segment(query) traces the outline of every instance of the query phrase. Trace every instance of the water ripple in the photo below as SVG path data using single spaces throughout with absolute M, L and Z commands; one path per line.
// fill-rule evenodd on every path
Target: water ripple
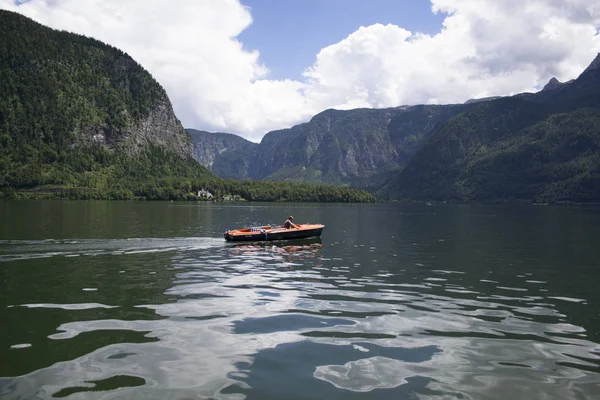
M 321 242 L 230 246 L 210 240 L 188 238 L 124 241 L 1 241 L 2 260 L 23 261 L 59 255 L 103 255 L 100 268 L 79 258 L 62 258 L 60 271 L 74 265 L 86 271 L 73 286 L 65 286 L 64 296 L 42 291 L 47 299 L 13 292 L 2 310 L 10 321 L 41 319 L 37 332 L 17 324 L 2 339 L 2 356 L 22 366 L 1 369 L 0 394 L 12 398 L 45 398 L 84 395 L 88 398 L 102 398 L 108 393 L 140 397 L 283 398 L 301 397 L 342 398 L 362 394 L 367 398 L 407 397 L 440 398 L 581 398 L 600 391 L 600 345 L 588 336 L 588 331 L 570 317 L 571 307 L 590 307 L 587 299 L 543 291 L 552 279 L 531 279 L 531 274 L 508 278 L 444 268 L 435 268 L 411 261 L 383 267 L 371 262 L 363 267 L 344 252 L 329 251 Z M 365 246 L 360 254 L 381 252 L 380 246 Z M 48 348 L 45 360 L 36 360 L 37 349 Z M 93 287 L 96 291 L 84 292 L 80 288 Z

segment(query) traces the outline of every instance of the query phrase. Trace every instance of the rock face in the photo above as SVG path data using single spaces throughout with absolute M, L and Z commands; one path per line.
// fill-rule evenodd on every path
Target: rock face
M 184 157 L 193 157 L 193 145 L 190 137 L 183 128 L 180 122 L 175 115 L 169 99 L 161 99 L 152 109 L 146 117 L 142 118 L 140 122 L 130 128 L 130 140 L 128 143 L 133 147 L 139 149 L 150 143 L 166 148 Z
M 186 158 L 191 158 L 193 149 L 191 139 L 175 115 L 170 101 L 165 91 L 153 77 L 128 55 L 117 49 L 94 39 L 45 27 L 19 14 L 0 10 L 0 38 L 1 64 L 4 68 L 0 77 L 3 90 L 0 96 L 0 115 L 6 115 L 7 134 L 16 137 L 25 133 L 32 142 L 43 138 L 42 143 L 56 151 L 62 151 L 63 147 L 78 148 L 82 146 L 96 145 L 133 155 L 150 144 Z
M 201 136 L 191 135 L 194 139 L 195 158 L 220 176 L 227 177 L 320 183 L 349 184 L 357 187 L 374 189 L 405 165 L 414 153 L 445 120 L 471 107 L 470 105 L 422 105 L 409 107 L 405 106 L 386 109 L 360 109 L 345 111 L 327 110 L 313 117 L 309 122 L 286 129 L 267 133 L 259 144 L 232 144 L 229 134 L 205 134 Z
M 187 129 L 193 144 L 193 155 L 196 160 L 204 166 L 210 169 L 219 176 L 227 178 L 244 179 L 248 179 L 248 171 L 250 154 L 258 147 L 258 144 L 251 142 L 236 135 L 225 133 L 213 133 L 191 129 Z
M 255 179 L 293 180 L 299 179 L 306 182 L 321 182 L 339 184 L 349 183 L 354 179 L 360 177 L 368 177 L 379 171 L 396 167 L 398 163 L 398 154 L 391 144 L 391 140 L 388 130 L 388 126 L 397 109 L 379 110 L 361 109 L 350 111 L 327 110 L 313 117 L 310 122 L 287 129 L 268 133 L 261 142 L 257 152 L 250 159 L 249 176 Z
M 145 113 L 141 113 L 135 118 L 130 116 L 130 111 L 126 109 L 122 112 L 125 116 L 122 125 L 118 127 L 112 126 L 104 121 L 100 123 L 92 123 L 82 126 L 79 133 L 74 132 L 76 142 L 84 145 L 99 144 L 111 149 L 126 152 L 132 156 L 149 145 L 158 146 L 186 158 L 193 158 L 193 144 L 189 134 L 185 130 L 176 116 L 170 101 L 162 87 L 158 86 L 157 93 Z
M 99 124 L 87 124 L 73 134 L 74 146 L 101 145 L 112 150 L 123 151 L 130 155 L 135 155 L 150 144 L 161 147 L 186 158 L 193 157 L 193 145 L 191 139 L 175 115 L 170 102 L 167 98 L 157 99 L 156 103 L 148 112 L 137 121 L 128 121 L 125 126 L 117 130 L 105 123 Z

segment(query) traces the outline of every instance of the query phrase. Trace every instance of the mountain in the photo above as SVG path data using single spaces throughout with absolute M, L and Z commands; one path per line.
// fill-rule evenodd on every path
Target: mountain
M 136 62 L 120 50 L 84 36 L 53 30 L 15 13 L 0 10 L 0 197 L 142 198 L 157 199 L 197 199 L 196 190 L 206 189 L 217 195 L 236 194 L 250 200 L 287 201 L 374 201 L 372 195 L 346 187 L 301 185 L 290 181 L 325 183 L 366 188 L 389 199 L 536 202 L 598 202 L 600 198 L 600 54 L 576 80 L 563 83 L 553 81 L 539 92 L 470 102 L 466 104 L 405 106 L 385 109 L 326 110 L 302 125 L 267 133 L 259 145 L 226 134 L 188 133 L 183 129 L 163 88 Z M 248 181 L 222 180 L 203 167 L 192 156 L 223 176 L 252 180 Z
M 389 198 L 424 200 L 539 202 L 600 202 L 600 54 L 586 70 L 575 80 L 548 88 L 537 93 L 506 97 L 481 104 L 450 119 L 419 149 L 399 175 L 390 181 L 380 193 Z
M 200 131 L 193 129 L 186 129 L 191 136 L 193 147 L 193 156 L 199 163 L 208 168 L 217 175 L 224 178 L 247 179 L 248 177 L 249 158 L 258 145 L 236 135 L 227 133 L 215 133 Z
M 51 193 L 66 190 L 74 195 L 95 198 L 130 198 L 137 192 L 156 192 L 160 185 L 171 193 L 176 190 L 178 177 L 199 178 L 213 175 L 193 160 L 191 139 L 175 115 L 164 89 L 138 64 L 122 51 L 90 38 L 48 28 L 16 13 L 0 10 L 0 189 Z M 167 184 L 158 179 L 169 180 Z
M 551 90 L 559 87 L 563 85 L 565 83 L 562 83 L 559 81 L 554 77 L 549 80 L 549 81 L 543 88 L 542 90 Z
M 228 134 L 201 134 L 193 135 L 196 159 L 220 176 L 225 177 L 325 183 L 340 185 L 348 185 L 375 190 L 394 173 L 403 167 L 423 143 L 449 118 L 469 108 L 473 105 L 419 105 L 384 109 L 327 110 L 313 117 L 310 121 L 290 128 L 267 133 L 259 144 L 243 141 L 234 143 Z M 208 155 L 204 155 L 207 142 L 211 149 Z
M 29 138 L 49 143 L 56 143 L 68 136 L 74 146 L 97 144 L 111 149 L 124 148 L 133 155 L 150 142 L 182 156 L 192 156 L 192 145 L 190 139 L 175 116 L 170 102 L 163 88 L 136 62 L 120 50 L 90 38 L 65 32 L 52 30 L 16 13 L 0 10 L 0 43 L 1 47 L 0 60 L 1 107 L 4 124 L 3 133 L 14 136 L 25 135 Z
M 324 182 L 365 188 L 385 199 L 439 200 L 494 202 L 600 202 L 600 117 L 600 54 L 577 79 L 562 83 L 554 78 L 538 93 L 523 93 L 508 97 L 492 97 L 468 100 L 465 104 L 405 106 L 385 109 L 327 110 L 313 117 L 309 122 L 285 129 L 267 133 L 260 144 L 245 147 L 240 152 L 232 145 L 222 146 L 220 155 L 215 158 L 229 167 L 213 171 L 223 175 L 282 181 Z
M 353 178 L 370 176 L 381 170 L 398 164 L 398 156 L 391 144 L 391 139 L 387 130 L 388 124 L 397 111 L 393 109 L 376 110 L 360 109 L 351 112 L 332 110 L 325 111 L 313 117 L 309 122 L 286 129 L 268 133 L 262 140 L 258 149 L 250 160 L 249 176 L 255 179 L 290 180 L 299 180 L 307 182 L 325 182 L 335 184 L 350 184 Z
M 249 200 L 286 201 L 375 201 L 373 195 L 351 188 L 265 182 L 244 182 L 220 179 L 194 159 L 192 139 L 175 115 L 170 101 L 165 91 L 151 75 L 129 56 L 120 50 L 88 37 L 51 29 L 17 13 L 0 10 L 0 198 L 155 199 L 198 200 L 197 191 L 205 188 L 218 198 L 227 195 L 237 195 Z M 219 164 L 213 160 L 213 168 Z

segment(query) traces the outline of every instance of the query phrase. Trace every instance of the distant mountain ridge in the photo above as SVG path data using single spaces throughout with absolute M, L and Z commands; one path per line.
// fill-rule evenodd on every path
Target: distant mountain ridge
M 503 98 L 482 104 L 448 120 L 414 156 L 404 170 L 390 182 L 382 192 L 386 197 L 438 201 L 442 200 L 465 201 L 579 202 L 583 203 L 600 202 L 600 53 L 577 79 L 537 93 Z
M 421 145 L 447 119 L 471 107 L 471 103 L 454 105 L 429 105 L 407 106 L 384 109 L 326 110 L 316 115 L 308 122 L 285 129 L 268 132 L 259 144 L 246 141 L 224 145 L 225 141 L 231 142 L 231 138 L 225 134 L 194 134 L 194 130 L 188 129 L 194 141 L 196 159 L 221 177 L 326 183 L 376 189 L 394 172 L 402 168 Z M 204 156 L 209 141 L 210 155 Z
M 539 92 L 469 100 L 463 104 L 406 106 L 385 109 L 327 110 L 315 116 L 308 122 L 290 128 L 267 133 L 259 145 L 243 145 L 241 152 L 232 145 L 214 158 L 227 168 L 212 169 L 218 175 L 287 181 L 325 182 L 366 188 L 384 198 L 421 200 L 583 202 L 600 201 L 597 123 L 596 111 L 600 106 L 600 54 L 577 79 L 562 83 L 554 78 Z

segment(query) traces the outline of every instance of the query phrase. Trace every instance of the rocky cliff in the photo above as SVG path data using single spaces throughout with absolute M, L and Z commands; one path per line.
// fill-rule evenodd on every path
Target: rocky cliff
M 170 101 L 165 97 L 157 101 L 148 114 L 132 125 L 123 133 L 129 136 L 129 140 L 126 141 L 127 145 L 139 149 L 150 143 L 170 150 L 182 156 L 187 157 L 193 156 L 193 145 L 189 136 L 183 128 L 179 120 L 175 115 Z
M 150 74 L 124 52 L 91 38 L 51 29 L 14 12 L 0 11 L 0 190 L 37 190 L 41 187 L 52 187 L 44 193 L 68 190 L 75 197 L 96 198 L 129 198 L 149 195 L 153 198 L 172 198 L 189 193 L 189 183 L 181 185 L 185 178 L 196 179 L 213 175 L 193 159 L 191 139 L 175 115 L 166 92 Z
M 255 179 L 300 180 L 311 182 L 323 182 L 339 184 L 348 183 L 355 177 L 368 177 L 381 170 L 396 167 L 398 163 L 398 155 L 391 143 L 391 139 L 387 128 L 390 121 L 398 110 L 393 109 L 383 110 L 360 109 L 350 112 L 331 110 L 324 111 L 312 118 L 310 122 L 287 129 L 268 133 L 261 142 L 259 147 L 250 160 L 249 176 Z
M 191 157 L 193 147 L 189 137 L 176 117 L 167 94 L 154 78 L 129 56 L 121 51 L 103 43 L 86 37 L 48 28 L 18 14 L 0 10 L 0 64 L 3 68 L 0 74 L 1 95 L 0 110 L 3 120 L 6 134 L 16 137 L 25 133 L 32 139 L 39 138 L 46 144 L 54 146 L 70 141 L 72 146 L 99 145 L 133 154 L 150 143 L 185 157 Z
M 248 179 L 249 157 L 259 144 L 254 143 L 235 135 L 227 133 L 215 133 L 200 131 L 193 129 L 187 129 L 193 144 L 193 152 L 194 158 L 204 166 L 210 169 L 219 176 L 227 178 L 244 179 Z
M 202 135 L 194 143 L 196 159 L 220 176 L 227 177 L 341 184 L 346 184 L 375 190 L 396 171 L 402 168 L 418 149 L 441 124 L 449 118 L 471 107 L 471 105 L 421 105 L 383 109 L 327 110 L 315 116 L 308 122 L 290 128 L 267 133 L 258 145 L 246 143 L 230 143 L 232 138 L 226 134 Z

